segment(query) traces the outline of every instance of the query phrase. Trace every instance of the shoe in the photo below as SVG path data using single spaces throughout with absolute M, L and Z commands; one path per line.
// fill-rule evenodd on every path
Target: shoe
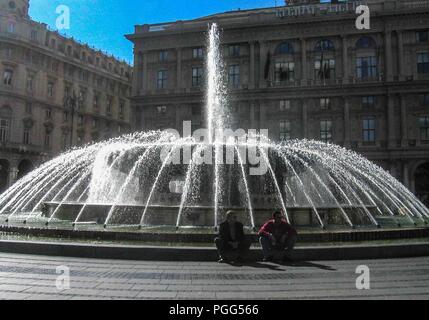
M 284 256 L 282 260 L 282 262 L 291 263 L 295 262 L 294 261 L 294 260 L 287 256 Z
M 219 259 L 218 263 L 223 264 L 223 263 L 227 263 L 230 262 L 226 259 L 223 258 Z
M 268 256 L 270 257 L 265 257 L 263 260 L 263 262 L 272 262 L 273 260 L 273 256 Z
M 235 261 L 235 263 L 243 263 L 244 261 L 244 259 L 242 257 L 238 257 Z

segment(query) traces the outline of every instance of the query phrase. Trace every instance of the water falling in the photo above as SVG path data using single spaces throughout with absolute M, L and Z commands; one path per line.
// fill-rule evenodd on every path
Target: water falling
M 266 220 L 274 209 L 282 209 L 290 223 L 326 228 L 339 225 L 344 228 L 370 226 L 378 226 L 388 219 L 398 224 L 426 225 L 429 218 L 429 211 L 413 194 L 387 172 L 356 153 L 337 146 L 316 141 L 298 140 L 276 143 L 253 133 L 238 139 L 221 139 L 217 133 L 229 127 L 227 119 L 228 107 L 218 28 L 215 23 L 209 27 L 207 50 L 207 89 L 206 98 L 208 141 L 200 141 L 194 138 L 180 138 L 166 132 L 138 132 L 71 150 L 44 164 L 16 183 L 0 196 L 0 219 L 7 223 L 88 225 L 140 227 L 151 226 L 217 226 L 225 212 L 230 209 L 236 210 L 245 224 L 253 228 Z M 255 163 L 249 164 L 250 150 L 259 156 L 260 164 L 265 163 L 267 171 L 254 175 Z M 178 162 L 184 153 L 192 155 L 189 163 Z M 225 157 L 232 159 L 233 163 L 225 164 Z M 212 160 L 204 163 L 203 158 Z

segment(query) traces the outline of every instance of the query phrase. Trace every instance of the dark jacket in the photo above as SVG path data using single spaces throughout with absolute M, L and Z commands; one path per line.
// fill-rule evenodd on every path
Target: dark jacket
M 226 221 L 220 225 L 219 232 L 219 236 L 222 240 L 227 242 L 234 241 L 231 236 L 230 228 L 229 223 Z M 245 238 L 243 226 L 243 224 L 239 222 L 236 222 L 235 225 L 236 242 L 240 242 L 244 240 Z
M 287 234 L 288 237 L 295 236 L 297 236 L 297 231 L 288 223 L 284 220 L 283 220 L 279 227 L 280 229 L 280 233 L 283 235 Z M 269 234 L 273 234 L 274 230 L 274 220 L 270 220 L 260 229 L 259 234 L 261 236 L 269 236 Z

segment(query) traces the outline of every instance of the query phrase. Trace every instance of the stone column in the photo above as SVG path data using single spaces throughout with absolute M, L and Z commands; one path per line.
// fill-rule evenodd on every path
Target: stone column
M 259 129 L 266 129 L 266 110 L 262 110 L 264 109 L 262 105 L 261 101 L 259 101 L 259 120 Z
M 181 90 L 182 86 L 182 50 L 183 49 L 179 48 L 177 50 L 177 69 L 176 88 L 176 92 L 178 92 Z
M 302 99 L 301 104 L 302 102 L 302 138 L 304 139 L 308 138 L 308 113 L 307 108 L 308 110 L 307 101 L 308 100 Z
M 385 77 L 386 81 L 393 81 L 393 75 L 392 71 L 393 67 L 392 62 L 392 52 L 391 35 L 391 31 L 389 30 L 385 32 Z
M 259 82 L 259 87 L 264 88 L 268 87 L 267 86 L 267 80 L 269 79 L 265 79 L 265 70 L 267 59 L 268 53 L 267 42 L 265 41 L 260 41 L 260 49 L 259 47 L 260 53 L 260 63 Z
M 405 76 L 404 61 L 404 50 L 403 39 L 403 35 L 402 31 L 397 31 L 398 54 L 398 77 L 400 81 L 403 81 Z
M 142 82 L 142 87 L 141 87 L 143 92 L 147 91 L 149 89 L 148 82 L 149 77 L 148 74 L 148 66 L 147 61 L 148 57 L 147 53 L 143 53 L 142 56 L 143 68 L 142 73 L 143 71 Z
M 388 127 L 387 125 L 388 131 L 388 147 L 391 148 L 395 147 L 396 143 L 395 142 L 395 138 L 394 113 L 394 96 L 390 93 L 387 98 L 387 103 L 388 103 L 387 107 L 388 111 L 387 117 L 388 121 Z
M 307 62 L 306 45 L 306 41 L 305 39 L 301 39 L 301 85 L 304 85 L 304 87 L 307 83 Z
M 407 119 L 406 100 L 406 96 L 402 95 L 400 95 L 401 109 L 401 145 L 402 147 L 406 147 L 408 144 L 408 136 Z
M 351 147 L 351 130 L 350 111 L 350 103 L 347 97 L 342 98 L 344 99 L 344 147 L 349 148 Z
M 143 74 L 142 54 L 139 50 L 134 52 L 134 57 L 135 71 L 133 74 L 133 85 L 132 87 L 133 95 L 139 95 L 142 87 L 143 79 L 142 80 Z
M 250 57 L 249 76 L 249 88 L 251 89 L 255 88 L 255 43 L 256 42 L 253 41 L 249 42 L 250 50 Z
M 255 118 L 255 101 L 251 100 L 252 101 L 249 101 L 250 123 L 251 129 L 255 129 L 257 128 Z
M 349 71 L 348 60 L 348 48 L 347 37 L 344 35 L 342 35 L 342 59 L 343 77 L 343 83 L 347 83 L 349 74 L 348 71 Z

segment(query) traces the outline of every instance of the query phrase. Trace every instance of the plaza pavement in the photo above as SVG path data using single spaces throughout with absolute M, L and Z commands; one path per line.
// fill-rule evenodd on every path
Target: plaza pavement
M 247 299 L 425 299 L 429 299 L 429 257 L 385 260 L 304 262 L 285 265 L 266 263 L 254 263 L 236 266 L 230 265 L 222 265 L 212 262 L 174 262 L 103 260 L 38 256 L 0 253 L 0 299 L 58 299 L 62 300 L 77 299 Z M 370 290 L 356 290 L 356 268 L 360 265 L 367 265 L 370 271 Z M 70 289 L 59 290 L 56 285 L 59 275 L 55 272 L 58 266 L 67 266 L 70 270 Z

